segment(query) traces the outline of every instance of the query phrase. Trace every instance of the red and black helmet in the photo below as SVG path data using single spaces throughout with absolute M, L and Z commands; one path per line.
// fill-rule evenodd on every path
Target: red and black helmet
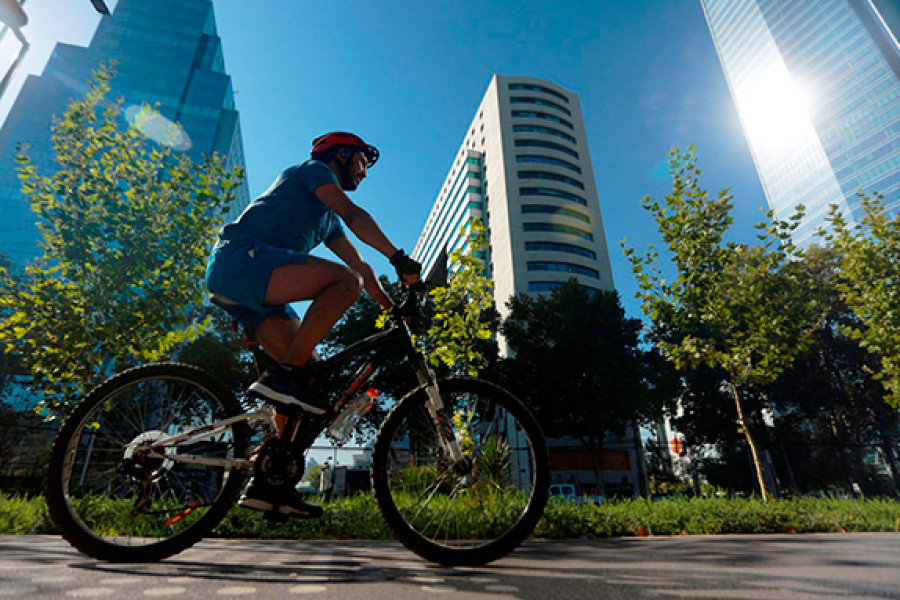
M 370 168 L 377 162 L 380 154 L 376 147 L 366 143 L 363 139 L 354 134 L 346 132 L 330 132 L 315 138 L 312 143 L 311 156 L 324 162 L 329 162 L 340 148 L 347 147 L 361 151 L 366 156 L 367 162 L 367 167 Z

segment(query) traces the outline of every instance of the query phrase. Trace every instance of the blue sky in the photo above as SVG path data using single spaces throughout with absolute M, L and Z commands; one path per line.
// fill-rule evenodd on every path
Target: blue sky
M 664 159 L 671 146 L 697 145 L 705 186 L 713 193 L 730 186 L 736 197 L 734 240 L 753 241 L 752 225 L 761 219 L 765 200 L 698 0 L 486 1 L 429 0 L 265 1 L 214 0 L 216 18 L 241 117 L 251 195 L 260 193 L 283 168 L 306 158 L 311 139 L 324 131 L 339 129 L 358 132 L 381 149 L 382 159 L 352 198 L 374 215 L 394 242 L 410 251 L 493 73 L 543 77 L 580 94 L 617 289 L 630 316 L 639 317 L 630 268 L 618 245 L 623 238 L 639 248 L 658 241 L 653 222 L 639 205 L 644 194 L 660 198 L 670 189 Z M 2 118 L 26 73 L 40 73 L 55 41 L 87 44 L 98 19 L 88 0 L 30 0 L 24 5 L 31 21 L 23 30 L 33 47 L 0 107 Z M 387 261 L 370 252 L 364 253 L 378 272 L 390 273 Z
M 250 190 L 253 195 L 261 193 L 284 167 L 307 158 L 311 139 L 326 130 L 356 130 L 382 150 L 382 159 L 352 198 L 374 215 L 394 242 L 410 251 L 493 73 L 545 78 L 580 94 L 616 284 L 630 317 L 642 316 L 633 296 L 636 286 L 618 243 L 624 238 L 638 249 L 659 241 L 652 221 L 639 204 L 645 194 L 660 199 L 670 188 L 664 161 L 671 146 L 697 145 L 705 186 L 713 193 L 730 186 L 736 198 L 734 240 L 753 242 L 753 224 L 761 220 L 765 199 L 720 66 L 698 0 L 485 1 L 413 0 L 266 0 L 214 0 L 216 19 L 241 116 Z M 22 30 L 33 46 L 0 105 L 2 119 L 26 74 L 41 72 L 56 41 L 87 45 L 99 18 L 87 0 L 30 0 L 24 5 L 31 22 Z M 363 252 L 378 272 L 391 273 L 388 262 L 373 252 Z M 314 453 L 321 462 L 330 450 Z M 350 454 L 344 450 L 338 457 L 344 463 Z

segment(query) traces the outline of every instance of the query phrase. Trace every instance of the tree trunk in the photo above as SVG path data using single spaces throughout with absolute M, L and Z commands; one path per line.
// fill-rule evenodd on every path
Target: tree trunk
M 604 441 L 602 437 L 598 439 L 592 440 L 583 440 L 590 449 L 592 456 L 595 474 L 597 478 L 598 494 L 605 497 L 606 495 L 605 485 L 603 481 L 603 474 L 602 457 L 604 445 Z
M 893 440 L 890 435 L 881 434 L 880 439 L 882 452 L 884 453 L 885 459 L 894 482 L 896 492 L 900 494 L 900 468 L 898 468 L 898 463 Z
M 736 386 L 733 382 L 730 382 L 735 402 L 738 418 L 738 422 L 743 432 L 750 449 L 755 472 L 762 499 L 766 502 L 769 498 L 769 493 L 766 487 L 762 464 L 754 441 L 747 423 L 744 416 L 741 399 Z
M 637 463 L 638 483 L 638 489 L 641 497 L 646 498 L 650 497 L 649 482 L 649 478 L 646 467 L 646 462 L 643 451 L 644 450 L 641 442 L 640 433 L 637 423 L 632 423 L 632 434 L 635 440 L 635 454 Z
M 783 442 L 779 435 L 779 446 L 787 473 L 790 486 L 790 491 L 795 494 L 799 494 L 800 491 L 795 478 L 792 466 L 791 465 L 790 459 Z

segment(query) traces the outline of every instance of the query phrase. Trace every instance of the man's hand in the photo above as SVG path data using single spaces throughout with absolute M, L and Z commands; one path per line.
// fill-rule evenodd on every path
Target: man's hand
M 421 264 L 412 259 L 402 250 L 399 250 L 390 257 L 390 263 L 395 267 L 398 277 L 404 284 L 408 285 L 417 282 L 421 273 Z

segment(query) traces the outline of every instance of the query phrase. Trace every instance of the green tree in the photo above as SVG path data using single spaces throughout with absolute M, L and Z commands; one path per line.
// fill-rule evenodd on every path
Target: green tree
M 108 101 L 110 68 L 99 68 L 85 98 L 72 102 L 62 117 L 54 120 L 52 140 L 59 170 L 49 175 L 40 174 L 23 150 L 17 157 L 23 193 L 28 197 L 40 224 L 42 255 L 25 267 L 19 283 L 10 283 L 0 302 L 0 349 L 19 354 L 25 370 L 33 376 L 33 387 L 44 392 L 46 408 L 61 413 L 109 372 L 140 361 L 155 360 L 203 331 L 205 323 L 193 321 L 194 308 L 202 303 L 203 269 L 211 238 L 233 198 L 241 177 L 240 171 L 226 172 L 219 157 L 208 157 L 200 164 L 150 141 L 135 128 L 120 128 L 123 100 Z
M 869 447 L 880 446 L 896 488 L 900 490 L 900 474 L 894 441 L 898 426 L 898 412 L 883 401 L 883 386 L 871 375 L 879 371 L 879 357 L 862 348 L 859 341 L 846 334 L 848 328 L 858 325 L 858 321 L 843 299 L 839 286 L 842 281 L 842 258 L 835 248 L 812 245 L 804 255 L 803 289 L 823 307 L 823 321 L 812 337 L 812 344 L 765 392 L 776 410 L 776 456 L 781 455 L 786 463 L 785 470 L 793 488 L 803 492 L 832 486 L 848 489 L 853 482 L 858 482 L 867 494 L 881 491 L 868 484 L 870 474 L 866 459 Z
M 222 309 L 215 306 L 204 306 L 197 310 L 195 320 L 207 324 L 203 333 L 191 341 L 180 345 L 177 349 L 177 360 L 194 365 L 215 376 L 218 381 L 233 392 L 238 398 L 243 397 L 247 389 L 259 375 L 254 364 L 252 353 L 243 341 L 241 333 L 232 331 L 233 318 Z
M 894 408 L 900 404 L 900 212 L 890 216 L 882 195 L 860 195 L 860 205 L 864 211 L 858 222 L 848 224 L 836 205 L 831 206 L 830 220 L 833 232 L 824 236 L 841 257 L 841 279 L 839 286 L 843 299 L 854 312 L 857 322 L 845 325 L 844 330 L 870 352 L 877 356 L 882 364 L 877 376 L 886 390 L 885 398 Z
M 475 376 L 496 357 L 497 350 L 493 340 L 498 322 L 498 314 L 494 306 L 493 291 L 493 282 L 485 273 L 484 257 L 487 244 L 483 223 L 478 219 L 473 219 L 460 229 L 460 235 L 469 242 L 461 249 L 454 250 L 450 256 L 447 285 L 434 288 L 430 293 L 433 313 L 430 326 L 423 338 L 433 365 L 441 365 L 453 371 Z
M 767 221 L 757 226 L 762 244 L 753 246 L 724 241 L 724 235 L 731 223 L 732 198 L 726 189 L 713 198 L 700 186 L 695 148 L 684 151 L 674 150 L 669 154 L 673 188 L 661 204 L 646 196 L 641 204 L 653 215 L 674 266 L 675 276 L 670 282 L 663 275 L 657 250 L 651 246 L 645 256 L 638 256 L 633 249 L 625 249 L 639 284 L 638 296 L 644 312 L 653 322 L 653 334 L 662 351 L 680 369 L 690 369 L 702 364 L 721 369 L 726 374 L 737 415 L 737 423 L 750 449 L 761 495 L 768 499 L 759 453 L 743 405 L 742 392 L 763 387 L 778 377 L 807 345 L 819 319 L 815 301 L 806 297 L 798 283 L 802 251 L 791 244 L 790 237 L 802 216 L 802 208 L 789 222 L 776 220 L 770 212 Z
M 350 308 L 325 337 L 319 349 L 324 357 L 335 354 L 353 343 L 379 332 L 379 323 L 383 326 L 387 325 L 386 315 L 380 305 L 367 294 L 363 294 Z M 356 427 L 357 441 L 370 440 L 385 415 L 390 404 L 384 400 L 396 400 L 418 384 L 408 366 L 397 361 L 392 361 L 384 365 L 374 376 L 370 385 L 378 391 L 381 402 L 377 402 Z M 405 292 L 399 283 L 390 282 L 385 276 L 380 276 L 381 284 L 390 297 L 396 302 L 400 302 Z M 346 365 L 341 375 L 348 383 L 355 372 L 367 362 L 367 357 L 363 357 Z
M 493 308 L 491 281 L 484 275 L 483 258 L 478 257 L 485 247 L 483 227 L 479 221 L 472 221 L 460 231 L 469 240 L 465 249 L 452 252 L 449 270 L 450 276 L 446 285 L 432 289 L 429 294 L 430 302 L 423 307 L 423 318 L 420 323 L 412 323 L 414 330 L 425 329 L 416 337 L 438 371 L 460 371 L 472 374 L 496 357 L 496 347 L 492 336 L 496 329 L 496 312 Z M 364 294 L 347 312 L 323 340 L 322 349 L 326 356 L 332 354 L 388 325 L 388 316 L 374 300 Z M 372 384 L 382 396 L 396 399 L 418 384 L 405 364 L 388 364 L 376 374 Z M 372 432 L 384 413 L 384 406 L 376 406 L 358 426 L 357 436 L 364 438 Z M 406 293 L 400 284 L 389 282 L 383 275 L 380 282 L 395 302 L 400 302 Z M 349 364 L 344 375 L 349 377 L 360 364 Z
M 639 344 L 640 320 L 627 318 L 615 292 L 588 292 L 573 278 L 547 296 L 533 297 L 519 293 L 507 302 L 509 312 L 500 329 L 508 345 L 510 357 L 501 362 L 504 383 L 534 409 L 545 433 L 554 437 L 568 436 L 581 441 L 591 454 L 598 481 L 602 484 L 602 454 L 608 432 L 622 436 L 631 423 L 656 414 L 646 380 L 647 374 Z

